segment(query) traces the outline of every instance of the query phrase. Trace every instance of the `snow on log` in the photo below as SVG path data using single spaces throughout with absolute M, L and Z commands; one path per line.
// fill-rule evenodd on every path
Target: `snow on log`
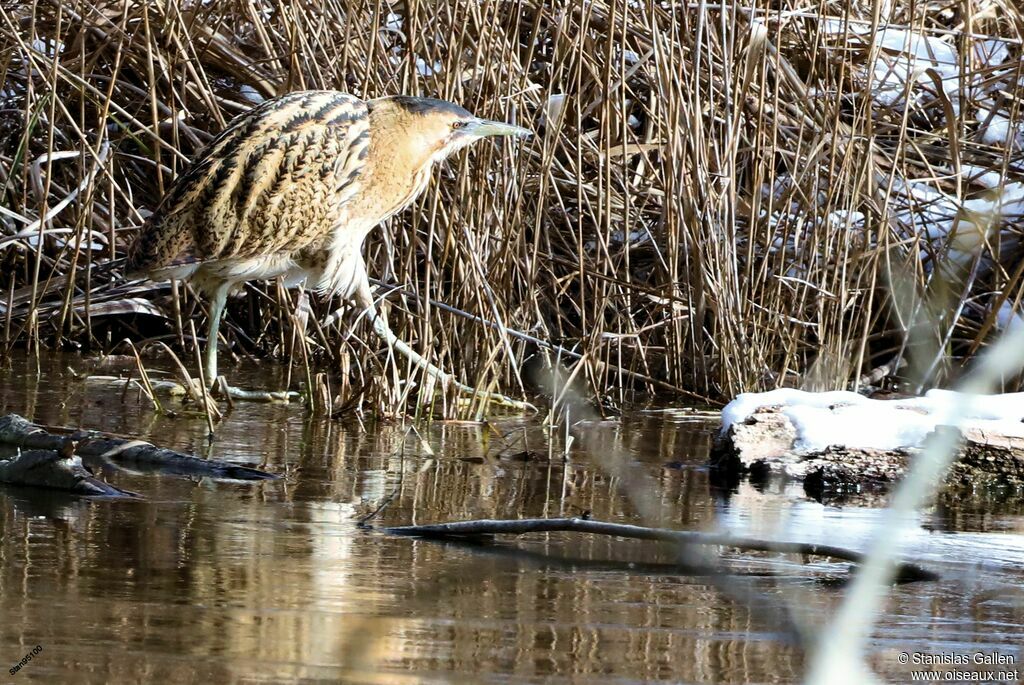
M 940 430 L 958 430 L 962 436 L 958 459 L 946 478 L 948 484 L 971 487 L 1001 486 L 1024 487 L 1024 393 L 968 397 L 952 391 L 932 390 L 922 397 L 882 401 L 843 391 L 815 393 L 783 388 L 768 392 L 741 394 L 723 409 L 723 425 L 712 451 L 712 466 L 721 473 L 734 474 L 746 473 L 756 477 L 779 475 L 801 480 L 812 494 L 852 491 L 874 487 L 883 488 L 903 476 L 912 458 L 921 450 L 929 436 Z

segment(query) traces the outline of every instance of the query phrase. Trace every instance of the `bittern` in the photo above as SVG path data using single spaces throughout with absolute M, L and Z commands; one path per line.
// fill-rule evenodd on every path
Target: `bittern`
M 211 387 L 218 382 L 217 353 L 219 328 L 228 295 L 247 281 L 281 277 L 288 287 L 305 282 L 324 296 L 341 295 L 365 311 L 378 335 L 444 385 L 454 385 L 462 392 L 477 393 L 474 388 L 461 384 L 399 340 L 376 309 L 362 254 L 363 241 L 374 227 L 410 205 L 426 189 L 433 165 L 475 141 L 491 136 L 528 136 L 531 131 L 514 125 L 477 118 L 456 104 L 430 98 L 394 96 L 365 101 L 337 91 L 304 91 L 273 98 L 234 119 L 173 183 L 155 212 L 145 222 L 128 254 L 128 273 L 156 279 L 188 279 L 210 298 L 204 378 Z M 281 399 L 282 393 L 252 392 L 228 387 L 230 395 L 245 399 Z M 479 393 L 490 400 L 522 408 L 531 406 L 495 393 Z

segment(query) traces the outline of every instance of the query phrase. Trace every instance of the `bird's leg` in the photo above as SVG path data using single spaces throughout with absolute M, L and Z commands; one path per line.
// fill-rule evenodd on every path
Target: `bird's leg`
M 225 283 L 217 287 L 211 298 L 207 334 L 207 344 L 205 352 L 205 378 L 208 386 L 212 386 L 216 383 L 218 376 L 217 372 L 219 329 L 223 314 L 229 289 L 229 285 Z
M 262 402 L 288 402 L 290 398 L 299 396 L 297 392 L 281 391 L 275 392 L 246 390 L 230 386 L 223 378 L 218 376 L 217 369 L 219 330 L 231 283 L 226 283 L 217 287 L 211 298 L 207 337 L 207 345 L 205 353 L 205 379 L 208 387 L 212 390 L 219 390 L 231 398 L 235 399 Z
M 385 320 L 377 310 L 367 276 L 364 270 L 359 270 L 363 272 L 356 275 L 357 285 L 353 297 L 358 307 L 365 311 L 371 322 L 374 330 L 391 348 L 405 356 L 431 376 L 439 380 L 443 387 L 453 386 L 463 393 L 484 398 L 497 404 L 507 406 L 526 411 L 536 412 L 537 408 L 527 402 L 507 397 L 499 393 L 483 391 L 461 383 L 423 357 L 393 333 Z

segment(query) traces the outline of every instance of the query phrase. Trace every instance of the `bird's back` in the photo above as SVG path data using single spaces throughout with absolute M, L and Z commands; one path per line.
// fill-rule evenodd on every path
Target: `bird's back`
M 202 264 L 262 258 L 293 253 L 325 240 L 338 223 L 344 206 L 358 191 L 369 145 L 369 118 L 366 104 L 353 96 L 335 91 L 304 91 L 269 100 L 232 121 L 174 182 L 154 214 L 146 221 L 129 251 L 128 273 L 171 276 L 187 274 Z

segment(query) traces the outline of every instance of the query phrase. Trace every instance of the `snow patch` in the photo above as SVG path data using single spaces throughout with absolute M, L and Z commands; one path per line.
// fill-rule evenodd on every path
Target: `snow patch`
M 873 400 L 853 392 L 841 391 L 814 393 L 793 389 L 780 389 L 762 393 L 745 393 L 739 395 L 722 410 L 723 432 L 736 422 L 743 421 L 761 407 L 778 406 L 797 431 L 796 449 L 802 451 L 821 451 L 832 445 L 859 448 L 890 449 L 921 446 L 926 436 L 939 425 L 955 425 L 1024 438 L 1024 393 L 983 396 L 967 396 L 959 392 L 936 389 L 928 391 L 925 396 L 899 400 Z
M 403 29 L 403 19 L 397 14 L 393 12 L 389 12 L 385 20 L 384 26 L 385 30 L 397 32 L 401 32 Z
M 1000 39 L 985 39 L 976 41 L 973 45 L 973 51 L 976 61 L 983 67 L 992 67 L 1001 65 L 1009 59 L 1009 47 L 1007 41 Z
M 443 70 L 443 66 L 441 62 L 436 60 L 431 64 L 425 61 L 423 58 L 417 57 L 416 60 L 416 64 L 417 72 L 422 76 L 431 76 L 439 73 Z
M 561 93 L 550 94 L 546 102 L 545 108 L 541 124 L 547 127 L 557 128 L 561 123 L 562 117 L 566 110 L 566 95 Z
M 1012 122 L 1007 118 L 991 110 L 979 108 L 977 116 L 980 125 L 981 141 L 986 144 L 1007 148 L 1011 150 L 1018 151 L 1024 148 L 1024 125 Z
M 255 105 L 261 104 L 265 99 L 261 93 L 252 86 L 247 84 L 242 84 L 239 89 L 239 94 L 245 101 Z
M 961 163 L 961 171 L 964 178 L 971 182 L 982 186 L 988 189 L 996 188 L 1003 184 L 1002 174 L 998 171 L 975 165 L 966 163 Z
M 31 45 L 31 49 L 48 57 L 53 57 L 64 52 L 65 46 L 63 42 L 55 40 L 51 38 L 41 39 L 37 38 L 32 40 Z
M 900 29 L 886 28 L 877 33 L 872 49 L 873 96 L 877 102 L 892 107 L 902 103 L 908 86 L 929 86 L 933 84 L 932 77 L 925 71 L 931 69 L 939 75 L 943 91 L 951 101 L 956 100 L 953 96 L 960 87 L 959 59 L 955 48 L 939 39 Z
M 995 234 L 1003 230 L 1004 224 L 1018 222 L 1024 215 L 1024 182 L 998 183 L 995 177 L 986 175 L 982 179 L 983 184 L 997 183 L 995 187 L 1002 185 L 999 192 L 961 202 L 927 183 L 911 180 L 895 179 L 890 201 L 897 201 L 891 215 L 905 230 L 907 236 L 918 235 L 925 237 L 936 250 L 948 245 L 947 259 L 954 264 L 967 265 Z M 973 167 L 963 171 L 969 177 L 977 174 L 978 169 Z M 921 255 L 922 260 L 928 261 L 930 253 L 926 248 Z

